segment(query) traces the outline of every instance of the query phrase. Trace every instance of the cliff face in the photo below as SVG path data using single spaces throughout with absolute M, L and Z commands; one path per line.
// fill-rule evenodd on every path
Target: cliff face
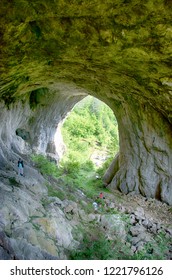
M 155 197 L 172 205 L 172 115 L 171 108 L 172 102 L 171 57 L 172 53 L 171 44 L 172 33 L 171 22 L 171 14 L 172 8 L 171 1 L 163 0 L 148 0 L 141 3 L 137 0 L 127 1 L 118 0 L 114 1 L 79 1 L 29 1 L 25 0 L 8 1 L 2 0 L 0 12 L 0 36 L 1 40 L 0 57 L 1 74 L 0 89 L 0 117 L 1 121 L 0 134 L 0 162 L 2 168 L 21 153 L 29 153 L 33 151 L 46 153 L 58 160 L 58 156 L 54 144 L 54 136 L 56 129 L 66 115 L 77 102 L 88 94 L 95 96 L 110 106 L 118 120 L 120 147 L 118 162 L 118 166 L 109 169 L 111 179 L 106 181 L 112 189 L 118 189 L 125 193 L 132 192 L 139 193 L 148 197 Z

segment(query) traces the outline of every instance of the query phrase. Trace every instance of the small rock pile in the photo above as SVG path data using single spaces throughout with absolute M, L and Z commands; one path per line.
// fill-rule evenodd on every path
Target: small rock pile
M 157 218 L 158 214 L 154 215 L 151 214 L 148 209 L 153 208 L 158 210 L 162 205 L 162 203 L 153 199 L 146 200 L 135 197 L 129 198 L 126 195 L 126 200 L 123 204 L 116 201 L 115 202 L 110 199 L 106 199 L 106 207 L 105 205 L 106 210 L 110 209 L 111 210 L 118 211 L 129 216 L 129 222 L 130 226 L 129 226 L 127 235 L 129 239 L 126 241 L 130 243 L 131 249 L 133 254 L 143 250 L 143 249 L 147 242 L 153 243 L 157 235 L 161 233 L 163 234 L 163 236 L 169 240 L 171 239 L 171 244 L 168 249 L 167 256 L 168 259 L 172 259 L 172 228 L 167 221 L 163 219 L 163 215 L 159 221 Z M 167 208 L 169 207 L 166 204 L 165 206 Z M 170 209 L 165 209 L 166 212 Z M 130 203 L 124 203 L 128 201 Z M 142 207 L 138 206 L 141 205 Z M 133 208 L 132 206 L 133 203 Z

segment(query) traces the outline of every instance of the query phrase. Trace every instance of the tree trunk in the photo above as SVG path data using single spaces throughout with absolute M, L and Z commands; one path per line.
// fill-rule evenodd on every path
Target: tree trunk
M 117 153 L 115 157 L 111 163 L 109 167 L 103 177 L 103 183 L 106 185 L 110 183 L 115 175 L 119 169 L 119 153 Z

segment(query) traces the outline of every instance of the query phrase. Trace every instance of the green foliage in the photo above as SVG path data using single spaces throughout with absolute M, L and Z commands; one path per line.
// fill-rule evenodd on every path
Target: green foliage
M 98 100 L 94 98 L 89 96 L 80 102 L 73 110 L 65 122 L 62 128 L 62 132 L 64 140 L 67 146 L 68 154 L 75 153 L 75 157 L 81 162 L 83 157 L 86 161 L 90 157 L 92 152 L 96 149 L 100 149 L 115 154 L 118 149 L 118 131 L 117 122 L 113 113 L 109 107 L 105 104 Z
M 45 156 L 41 155 L 32 155 L 32 159 L 35 163 L 37 168 L 39 169 L 43 176 L 44 175 L 48 175 L 56 177 L 58 177 L 59 174 L 57 166 L 54 162 L 49 161 Z
M 68 187 L 69 185 L 73 190 L 75 189 L 79 189 L 83 191 L 87 197 L 94 199 L 97 197 L 98 193 L 102 191 L 109 192 L 109 190 L 105 190 L 101 179 L 97 179 L 95 175 L 95 169 L 93 164 L 92 161 L 87 160 L 86 162 L 68 161 L 62 163 L 60 168 L 60 172 L 62 180 L 63 180 L 63 184 Z
M 95 238 L 90 235 L 85 235 L 82 243 L 79 249 L 72 252 L 69 259 L 76 260 L 108 260 L 112 259 L 117 260 L 122 260 L 126 259 L 131 260 L 165 260 L 166 258 L 165 254 L 167 253 L 170 242 L 170 239 L 166 237 L 162 232 L 155 237 L 154 241 L 146 243 L 146 244 L 142 250 L 133 255 L 131 253 L 128 243 L 123 242 L 118 238 L 113 240 L 108 240 L 98 232 Z
M 139 252 L 133 255 L 132 259 L 141 260 L 165 260 L 166 258 L 166 254 L 168 250 L 169 246 L 171 242 L 170 238 L 168 238 L 164 235 L 166 234 L 162 232 L 155 236 L 154 240 L 150 242 L 147 242 L 143 249 Z
M 67 124 L 67 121 L 64 125 L 65 127 L 68 126 L 70 133 L 71 137 L 82 137 L 87 138 L 95 134 L 95 130 L 94 121 L 90 122 L 90 117 L 88 113 L 88 112 L 84 111 L 86 112 L 85 116 L 82 115 L 81 114 L 79 118 L 78 115 L 74 110 L 71 114 L 72 114 L 69 119 Z
M 35 162 L 36 166 L 44 176 L 48 175 L 56 178 L 60 178 L 64 188 L 69 188 L 70 186 L 71 191 L 77 189 L 82 190 L 85 194 L 91 198 L 96 197 L 99 192 L 102 191 L 103 186 L 102 181 L 95 178 L 94 166 L 92 162 L 88 160 L 82 163 L 77 161 L 72 158 L 70 160 L 62 162 L 59 167 L 54 163 L 49 161 L 47 158 L 42 155 L 32 155 L 32 160 Z M 60 198 L 60 199 L 64 199 L 64 192 L 59 190 L 54 189 L 50 184 L 48 187 L 48 196 L 56 196 Z
M 61 200 L 64 200 L 66 198 L 65 194 L 62 190 L 58 189 L 55 189 L 53 186 L 49 185 L 47 186 L 48 190 L 48 196 L 53 197 L 57 197 Z
M 30 117 L 29 122 L 28 120 L 29 125 L 33 125 L 34 121 L 35 121 L 35 117 L 31 116 L 33 117 Z
M 70 256 L 70 259 L 75 260 L 101 260 L 128 259 L 130 255 L 130 249 L 123 243 L 119 240 L 108 240 L 103 236 L 99 234 L 97 235 L 99 236 L 93 238 L 86 236 L 84 237 L 82 245 L 77 251 L 73 251 Z
M 95 198 L 100 191 L 102 191 L 103 185 L 101 179 L 96 179 L 95 175 L 97 172 L 96 167 L 90 159 L 95 150 L 97 154 L 102 152 L 112 154 L 114 155 L 118 149 L 118 131 L 117 122 L 113 113 L 109 107 L 99 100 L 89 96 L 77 104 L 65 122 L 62 128 L 63 139 L 67 147 L 67 152 L 61 163 L 60 161 L 62 175 L 64 173 L 63 179 L 68 186 L 68 184 L 74 188 L 80 188 L 85 194 L 91 198 Z M 101 176 L 108 165 L 106 164 L 98 172 Z
M 84 162 L 79 162 L 71 156 L 69 161 L 62 162 L 59 168 L 53 163 L 41 155 L 35 155 L 37 156 L 32 156 L 32 158 L 43 175 L 50 175 L 56 177 L 60 177 L 61 182 L 61 186 L 57 186 L 48 185 L 48 197 L 57 197 L 63 200 L 67 197 L 68 199 L 75 200 L 75 190 L 81 189 L 85 195 L 93 200 L 97 200 L 99 205 L 99 211 L 105 213 L 112 213 L 110 214 L 118 213 L 118 210 L 114 209 L 107 209 L 104 204 L 104 200 L 97 199 L 99 193 L 103 192 L 106 198 L 106 192 L 110 191 L 104 188 L 101 179 L 97 179 L 94 174 L 96 174 L 93 163 L 88 160 Z M 70 253 L 70 259 L 81 260 L 87 260 L 99 259 L 101 260 L 108 259 L 153 260 L 157 259 L 162 260 L 167 258 L 167 253 L 170 243 L 170 239 L 166 237 L 164 232 L 159 233 L 151 242 L 147 242 L 142 250 L 132 255 L 129 247 L 130 240 L 128 243 L 122 242 L 119 238 L 114 236 L 114 240 L 108 240 L 98 232 L 96 234 L 96 228 L 89 232 L 84 237 L 80 247 L 77 250 Z M 129 216 L 123 213 L 122 218 L 126 225 L 126 232 L 130 226 Z M 85 208 L 85 213 L 92 213 L 93 209 L 92 206 L 92 202 L 89 202 Z M 49 200 L 44 198 L 41 203 L 45 207 L 50 203 Z M 15 184 L 15 180 L 11 178 L 11 183 Z M 91 233 L 96 235 L 91 237 Z
M 44 198 L 42 198 L 41 201 L 43 207 L 46 208 L 50 203 L 48 199 Z
M 40 231 L 40 226 L 37 224 L 32 223 L 33 228 L 37 231 Z
M 75 161 L 67 161 L 64 165 L 64 167 L 62 167 L 63 172 L 68 175 L 72 178 L 76 178 L 78 173 L 80 169 L 80 165 L 79 162 Z
M 102 191 L 102 183 L 98 181 L 95 177 L 94 170 L 94 166 L 92 162 L 91 161 L 87 161 L 82 163 L 76 162 L 77 161 L 73 162 L 68 161 L 63 165 L 61 167 L 61 171 L 63 175 L 63 180 L 65 184 L 70 186 L 75 189 L 79 189 L 83 191 L 86 195 L 92 198 L 97 195 L 97 194 L 101 189 Z

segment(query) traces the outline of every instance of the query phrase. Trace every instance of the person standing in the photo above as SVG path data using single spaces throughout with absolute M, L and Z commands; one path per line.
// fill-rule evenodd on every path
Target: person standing
M 20 157 L 18 161 L 18 175 L 24 176 L 23 173 L 24 168 L 23 159 L 22 161 Z
M 99 198 L 102 199 L 104 198 L 104 196 L 102 192 L 99 194 Z
M 97 202 L 94 201 L 93 204 L 93 206 L 95 213 L 98 211 L 98 206 Z

